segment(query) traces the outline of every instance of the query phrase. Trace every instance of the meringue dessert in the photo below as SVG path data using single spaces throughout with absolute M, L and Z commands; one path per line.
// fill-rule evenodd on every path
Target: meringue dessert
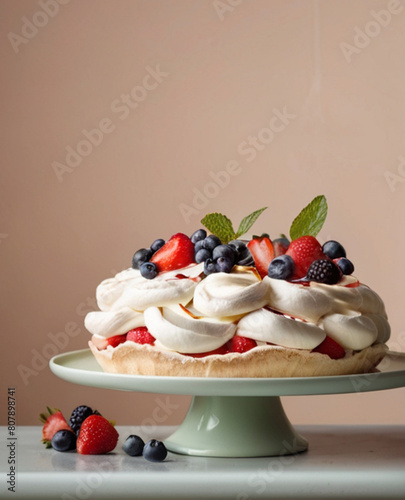
M 341 243 L 330 239 L 321 246 L 316 237 L 326 218 L 327 206 L 325 196 L 318 196 L 302 210 L 291 226 L 289 240 L 283 235 L 272 240 L 268 234 L 241 239 L 265 209 L 258 210 L 243 219 L 236 233 L 228 218 L 219 213 L 209 214 L 200 222 L 209 230 L 198 229 L 190 237 L 182 233 L 175 234 L 168 240 L 155 240 L 149 248 L 142 248 L 134 254 L 131 267 L 104 281 L 97 288 L 96 296 L 99 311 L 88 312 L 84 324 L 92 336 L 88 346 L 105 372 L 144 375 L 199 377 L 305 377 L 363 373 L 373 371 L 386 354 L 390 328 L 382 299 L 370 288 L 353 275 L 354 267 Z

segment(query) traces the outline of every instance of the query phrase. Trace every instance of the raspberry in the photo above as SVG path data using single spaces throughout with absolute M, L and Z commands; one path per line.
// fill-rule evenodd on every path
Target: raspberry
M 317 260 L 312 263 L 307 273 L 306 278 L 311 281 L 328 284 L 336 284 L 340 279 L 342 274 L 338 266 L 331 261 L 326 259 L 320 259 L 322 260 Z
M 154 345 L 155 339 L 149 332 L 147 328 L 148 327 L 139 327 L 129 331 L 126 336 L 126 340 L 129 340 L 135 342 L 139 344 L 147 344 Z

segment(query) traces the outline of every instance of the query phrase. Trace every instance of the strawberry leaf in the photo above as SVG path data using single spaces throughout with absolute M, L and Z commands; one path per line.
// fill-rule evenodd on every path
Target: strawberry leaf
M 308 235 L 316 237 L 320 231 L 326 219 L 328 207 L 326 199 L 324 195 L 319 195 L 312 200 L 299 214 L 294 220 L 290 229 L 290 237 L 292 241 L 302 236 Z
M 229 218 L 224 215 L 220 213 L 210 213 L 205 216 L 201 221 L 201 222 L 211 233 L 215 235 L 225 244 L 234 239 L 236 239 L 236 235 L 233 228 L 232 223 Z
M 249 215 L 243 218 L 239 226 L 238 230 L 236 234 L 236 238 L 238 238 L 249 231 L 250 227 L 251 228 L 258 218 L 263 212 L 263 211 L 267 209 L 267 207 L 265 207 L 255 211 Z

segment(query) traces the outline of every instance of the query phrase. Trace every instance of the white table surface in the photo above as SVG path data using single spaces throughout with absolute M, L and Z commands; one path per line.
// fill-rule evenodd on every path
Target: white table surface
M 302 454 L 280 457 L 250 458 L 213 458 L 184 456 L 170 453 L 165 461 L 160 463 L 151 463 L 140 457 L 128 457 L 120 447 L 130 433 L 140 434 L 144 439 L 167 437 L 174 431 L 175 427 L 161 427 L 154 429 L 117 426 L 120 436 L 118 446 L 112 454 L 94 456 L 83 456 L 74 452 L 62 453 L 44 447 L 41 442 L 41 426 L 29 427 L 17 427 L 17 460 L 16 493 L 7 491 L 8 453 L 7 429 L 1 426 L 1 473 L 0 498 L 27 499 L 141 499 L 226 499 L 243 500 L 261 498 L 282 499 L 286 498 L 307 499 L 405 499 L 405 426 L 296 426 L 297 430 L 309 441 L 309 450 Z

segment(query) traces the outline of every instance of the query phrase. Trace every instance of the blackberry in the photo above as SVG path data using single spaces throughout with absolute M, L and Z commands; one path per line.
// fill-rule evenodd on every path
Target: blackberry
M 81 426 L 84 420 L 88 417 L 93 414 L 93 410 L 89 407 L 85 405 L 81 405 L 74 409 L 70 417 L 69 421 L 69 425 L 74 433 L 78 436 L 80 431 Z
M 315 260 L 311 265 L 308 270 L 306 277 L 307 280 L 328 284 L 336 284 L 340 280 L 341 276 L 341 272 L 339 268 L 332 261 L 325 259 L 321 259 L 319 260 Z

